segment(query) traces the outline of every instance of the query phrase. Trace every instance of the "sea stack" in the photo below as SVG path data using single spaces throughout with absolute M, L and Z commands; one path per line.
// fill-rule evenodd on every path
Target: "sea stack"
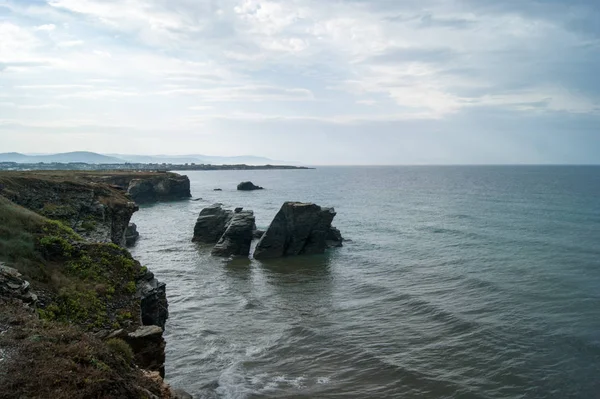
M 226 230 L 229 223 L 233 216 L 233 211 L 223 209 L 221 204 L 214 204 L 201 210 L 194 229 L 193 241 L 209 244 L 217 243 Z
M 255 217 L 253 211 L 236 210 L 226 230 L 210 254 L 217 256 L 221 256 L 225 257 L 232 256 L 248 256 L 250 252 L 250 248 L 253 237 L 253 233 L 255 225 Z
M 285 202 L 258 243 L 254 253 L 254 259 L 265 259 L 306 254 L 323 254 L 327 248 L 333 246 L 341 246 L 341 235 L 337 229 L 332 228 L 331 224 L 337 212 L 332 208 L 324 208 L 312 203 Z

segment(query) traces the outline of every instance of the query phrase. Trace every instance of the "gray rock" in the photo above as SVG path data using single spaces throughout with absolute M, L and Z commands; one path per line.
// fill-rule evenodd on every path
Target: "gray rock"
M 222 189 L 220 188 L 217 188 L 213 189 L 213 191 L 222 191 Z
M 253 232 L 253 238 L 256 239 L 261 239 L 265 232 L 262 230 L 255 229 Z
M 125 240 L 126 246 L 130 246 L 134 245 L 137 240 L 138 239 L 140 234 L 137 230 L 137 225 L 134 223 L 129 223 L 125 233 Z
M 327 246 L 331 248 L 336 247 L 342 247 L 344 239 L 341 234 L 340 230 L 332 226 L 328 231 L 327 233 L 326 242 Z
M 229 210 L 224 210 L 220 204 L 215 204 L 203 209 L 200 213 L 195 226 L 193 240 L 195 242 L 209 243 L 207 244 L 217 243 L 225 231 L 233 216 L 233 212 Z
M 323 208 L 315 204 L 309 203 L 285 202 L 267 230 L 258 243 L 254 253 L 254 259 L 264 259 L 305 254 L 315 254 L 324 253 L 327 247 L 327 239 L 331 229 L 331 223 L 336 214 L 333 208 Z
M 252 183 L 253 182 L 247 181 L 246 182 L 242 182 L 238 184 L 237 189 L 238 190 L 244 191 L 261 190 L 263 189 L 263 187 L 257 186 Z
M 189 178 L 183 175 L 179 175 L 172 173 L 167 173 L 156 176 L 135 178 L 129 181 L 127 191 L 137 203 L 151 203 L 159 201 L 169 201 L 173 200 L 186 199 L 191 197 L 190 184 Z
M 252 211 L 241 211 L 241 210 L 233 215 L 233 217 L 226 230 L 212 251 L 212 255 L 219 256 L 248 256 L 253 236 L 253 228 L 255 224 L 255 218 Z
M 163 336 L 163 329 L 157 326 L 142 326 L 135 331 L 128 334 L 125 341 L 131 346 L 135 356 L 135 363 L 141 368 L 147 370 L 158 371 L 164 379 L 165 347 L 166 345 Z
M 35 304 L 37 301 L 37 296 L 30 291 L 30 285 L 28 281 L 24 280 L 22 275 L 15 269 L 8 267 L 1 263 L 0 264 L 0 296 L 10 298 L 18 299 L 28 304 Z
M 148 272 L 137 281 L 137 294 L 141 301 L 140 305 L 141 309 L 142 324 L 158 326 L 164 329 L 167 320 L 169 315 L 168 310 L 168 304 L 166 294 L 166 284 L 157 280 L 151 272 Z
M 234 213 L 240 213 L 243 209 L 243 207 L 237 207 L 236 209 L 235 207 Z

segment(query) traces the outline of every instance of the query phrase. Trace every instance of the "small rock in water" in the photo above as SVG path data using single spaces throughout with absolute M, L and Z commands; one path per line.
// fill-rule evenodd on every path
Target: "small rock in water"
M 220 188 L 216 188 L 212 191 L 222 191 L 222 189 Z
M 236 208 L 235 208 L 234 212 L 236 213 L 240 213 L 243 209 L 243 207 L 238 207 Z
M 265 188 L 258 186 L 257 186 L 252 183 L 253 182 L 247 181 L 246 182 L 242 182 L 237 186 L 237 190 L 246 191 L 261 190 Z

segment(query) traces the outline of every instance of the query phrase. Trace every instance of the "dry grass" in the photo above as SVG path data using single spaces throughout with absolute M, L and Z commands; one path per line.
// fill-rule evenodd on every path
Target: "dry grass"
M 152 395 L 161 395 L 161 384 L 148 378 L 132 364 L 128 354 L 123 352 L 124 348 L 109 345 L 70 326 L 38 320 L 19 306 L 0 299 L 0 329 L 7 331 L 0 335 L 0 347 L 9 353 L 8 358 L 3 361 L 0 370 L 0 399 L 29 398 L 51 399 L 130 398 L 148 398 Z

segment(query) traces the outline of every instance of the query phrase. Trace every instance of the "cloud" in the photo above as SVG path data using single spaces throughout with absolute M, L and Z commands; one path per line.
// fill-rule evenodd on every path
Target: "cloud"
M 346 133 L 360 147 L 359 130 L 368 136 L 372 129 L 396 125 L 388 134 L 405 134 L 405 129 L 429 135 L 451 127 L 456 131 L 477 128 L 481 133 L 496 131 L 493 125 L 480 122 L 481 115 L 490 115 L 523 134 L 568 118 L 568 129 L 588 129 L 599 116 L 600 80 L 595 77 L 600 66 L 600 3 L 592 0 L 538 0 L 524 1 L 465 0 L 460 2 L 433 0 L 342 0 L 334 2 L 311 0 L 125 0 L 49 0 L 26 3 L 16 0 L 5 0 L 0 7 L 0 97 L 16 106 L 3 105 L 16 127 L 42 129 L 69 126 L 97 130 L 125 127 L 155 131 L 153 140 L 161 136 L 157 129 L 177 130 L 182 137 L 197 134 L 199 123 L 215 137 L 265 129 L 264 134 L 299 134 L 298 124 L 325 133 L 329 128 Z M 73 115 L 88 122 L 75 125 Z
M 46 25 L 41 25 L 36 27 L 35 30 L 38 31 L 43 31 L 50 32 L 55 30 L 56 29 L 56 25 L 52 24 L 44 24 Z

